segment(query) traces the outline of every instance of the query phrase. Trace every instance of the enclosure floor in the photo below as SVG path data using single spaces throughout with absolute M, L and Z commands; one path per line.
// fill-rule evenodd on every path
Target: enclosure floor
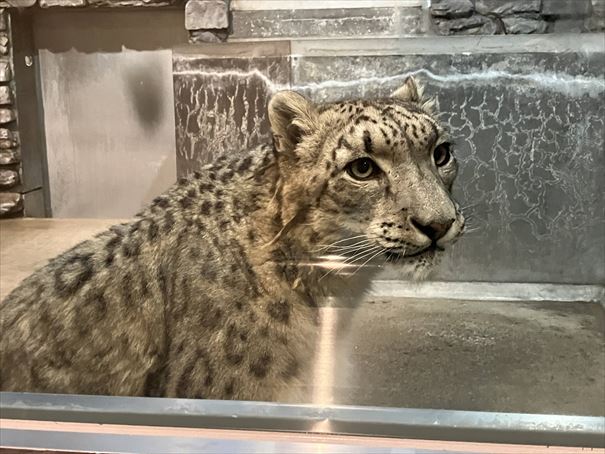
M 366 301 L 354 310 L 344 307 L 322 307 L 322 321 L 331 325 L 322 331 L 315 370 L 315 403 L 326 403 L 468 410 L 589 415 L 604 415 L 603 398 L 605 394 L 605 322 L 603 306 L 589 303 L 533 302 L 502 302 L 427 300 L 395 298 L 380 298 Z M 0 298 L 4 298 L 21 280 L 51 257 L 119 221 L 107 220 L 22 220 L 0 221 Z
M 0 302 L 4 299 L 19 283 L 36 269 L 45 264 L 48 259 L 52 258 L 67 249 L 103 230 L 110 226 L 123 221 L 116 220 L 98 219 L 11 219 L 0 221 Z
M 496 302 L 404 299 L 400 298 L 384 298 L 367 301 L 354 311 L 350 323 L 350 334 L 346 337 L 338 336 L 340 345 L 334 349 L 335 360 L 342 362 L 335 368 L 333 402 L 339 404 L 350 404 L 421 408 L 599 416 L 605 414 L 605 326 L 603 305 L 591 303 L 545 302 Z M 343 318 L 347 320 L 349 309 L 325 309 L 343 313 Z

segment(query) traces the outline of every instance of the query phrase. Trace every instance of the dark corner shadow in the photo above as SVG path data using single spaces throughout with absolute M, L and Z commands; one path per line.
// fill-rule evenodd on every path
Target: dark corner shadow
M 31 14 L 34 42 L 37 50 L 47 50 L 54 53 L 66 52 L 72 50 L 84 53 L 109 52 L 120 52 L 124 49 L 142 51 L 164 49 L 169 49 L 177 45 L 187 43 L 188 37 L 184 25 L 184 8 L 173 8 L 151 7 L 143 11 L 139 9 L 93 9 L 36 9 L 31 12 L 25 12 L 20 14 Z

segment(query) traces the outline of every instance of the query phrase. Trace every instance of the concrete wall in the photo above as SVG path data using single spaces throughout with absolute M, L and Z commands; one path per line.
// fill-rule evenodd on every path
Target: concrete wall
M 176 180 L 174 113 L 171 60 L 171 46 L 186 41 L 186 33 L 181 25 L 182 14 L 177 11 L 125 12 L 75 11 L 43 12 L 35 16 L 34 30 L 39 59 L 51 199 L 52 216 L 61 218 L 96 217 L 124 218 L 134 215 L 144 204 L 163 191 Z

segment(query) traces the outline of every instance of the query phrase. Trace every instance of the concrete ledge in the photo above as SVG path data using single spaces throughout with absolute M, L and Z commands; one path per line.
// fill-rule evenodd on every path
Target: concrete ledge
M 550 35 L 506 35 L 484 36 L 450 36 L 446 38 L 432 37 L 412 37 L 400 39 L 394 38 L 348 39 L 344 38 L 328 39 L 299 39 L 291 41 L 292 56 L 318 57 L 325 56 L 333 57 L 340 56 L 379 55 L 407 55 L 420 54 L 425 55 L 470 53 L 474 54 L 483 53 L 555 53 L 578 52 L 592 53 L 605 51 L 605 43 L 602 33 L 590 33 L 582 34 L 580 40 L 576 33 Z
M 349 9 L 395 7 L 411 7 L 424 6 L 425 0 L 356 0 L 352 2 L 349 0 L 282 0 L 278 1 L 270 0 L 231 0 L 230 9 L 234 11 L 254 11 L 304 9 L 339 9 L 344 8 Z
M 536 283 L 507 283 L 485 282 L 411 282 L 391 280 L 375 280 L 370 295 L 374 297 L 405 297 L 409 298 L 496 301 L 512 301 L 535 302 L 551 301 L 564 302 L 592 302 L 605 303 L 605 286 L 595 285 L 575 285 Z

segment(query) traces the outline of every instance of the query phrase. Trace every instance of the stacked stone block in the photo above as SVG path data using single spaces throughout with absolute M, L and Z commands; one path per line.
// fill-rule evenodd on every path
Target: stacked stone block
M 605 31 L 605 0 L 592 0 L 592 15 L 586 18 L 584 22 L 584 27 L 587 31 L 594 32 L 601 32 Z
M 23 212 L 23 196 L 18 190 L 21 179 L 21 165 L 19 145 L 19 136 L 17 130 L 17 116 L 15 111 L 11 45 L 10 20 L 6 9 L 0 9 L 0 217 L 17 216 Z
M 230 17 L 229 10 L 229 0 L 188 0 L 185 7 L 185 27 L 189 32 L 190 42 L 221 42 L 227 39 L 229 32 Z
M 577 33 L 601 31 L 605 30 L 605 0 L 433 0 L 430 10 L 435 32 L 441 35 L 523 34 L 564 33 Z

